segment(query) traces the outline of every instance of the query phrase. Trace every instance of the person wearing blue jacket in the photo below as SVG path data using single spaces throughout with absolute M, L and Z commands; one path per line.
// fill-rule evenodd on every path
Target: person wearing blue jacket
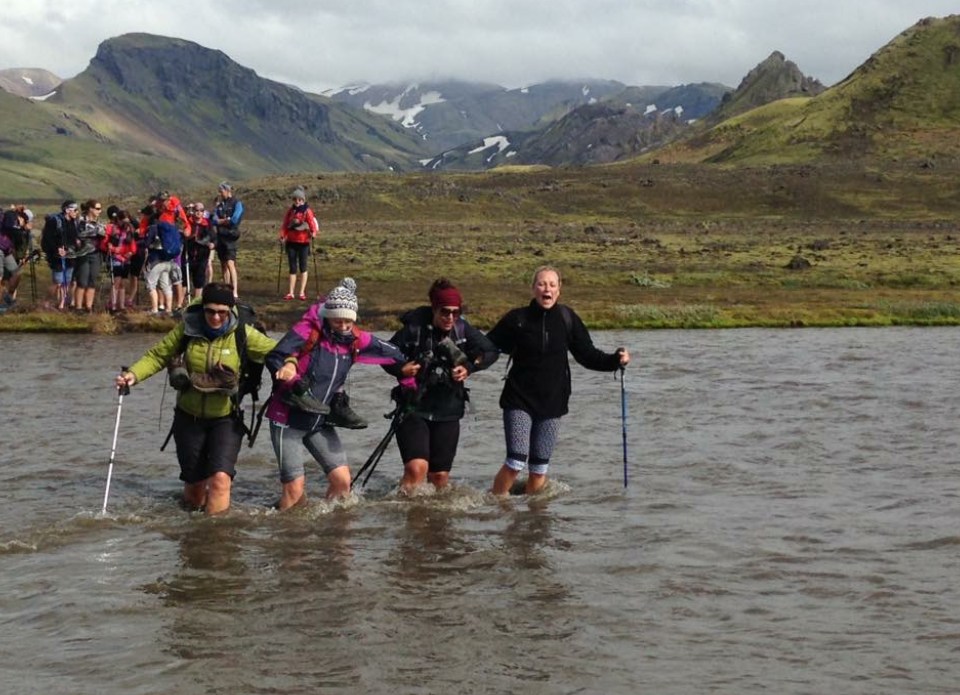
M 243 203 L 233 195 L 232 185 L 225 181 L 220 183 L 218 188 L 219 196 L 210 220 L 211 225 L 215 231 L 215 245 L 217 256 L 220 261 L 223 275 L 223 282 L 232 286 L 235 298 L 238 296 L 237 248 L 240 235 L 240 227 L 244 211 Z

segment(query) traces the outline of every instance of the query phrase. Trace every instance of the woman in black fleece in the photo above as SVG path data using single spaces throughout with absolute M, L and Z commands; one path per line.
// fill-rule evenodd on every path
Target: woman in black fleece
M 576 361 L 586 368 L 599 371 L 614 371 L 629 364 L 630 357 L 626 348 L 620 347 L 613 353 L 605 353 L 595 347 L 584 324 L 572 309 L 558 303 L 561 283 L 559 271 L 551 266 L 542 266 L 535 271 L 532 286 L 533 298 L 529 305 L 509 311 L 487 335 L 500 351 L 510 355 L 511 365 L 500 399 L 503 416 L 507 453 L 505 462 L 494 479 L 492 493 L 499 495 L 508 494 L 520 471 L 529 466 L 525 492 L 529 495 L 540 490 L 546 482 L 549 461 L 559 432 L 560 418 L 567 413 L 571 388 L 570 369 L 567 352 L 572 353 Z

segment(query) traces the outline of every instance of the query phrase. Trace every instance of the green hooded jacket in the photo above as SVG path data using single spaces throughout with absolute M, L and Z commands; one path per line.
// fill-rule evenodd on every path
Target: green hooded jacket
M 239 321 L 235 308 L 231 315 L 227 330 L 223 335 L 211 340 L 205 337 L 203 331 L 204 319 L 201 304 L 192 304 L 184 313 L 184 319 L 128 369 L 134 374 L 138 383 L 165 369 L 170 360 L 178 354 L 184 334 L 189 338 L 185 355 L 185 366 L 190 374 L 207 372 L 219 362 L 239 373 L 240 363 L 235 334 Z M 226 394 L 202 393 L 190 387 L 184 391 L 178 392 L 177 407 L 189 414 L 201 418 L 215 418 L 230 415 L 233 408 L 231 398 Z M 245 325 L 248 359 L 262 364 L 265 357 L 278 343 L 249 325 Z

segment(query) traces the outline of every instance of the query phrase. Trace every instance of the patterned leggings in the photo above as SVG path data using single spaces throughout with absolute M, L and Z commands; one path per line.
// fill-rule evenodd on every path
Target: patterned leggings
M 504 429 L 507 451 L 505 465 L 512 470 L 521 471 L 529 464 L 529 473 L 546 475 L 550 458 L 558 437 L 560 426 L 560 418 L 538 419 L 521 410 L 503 410 Z

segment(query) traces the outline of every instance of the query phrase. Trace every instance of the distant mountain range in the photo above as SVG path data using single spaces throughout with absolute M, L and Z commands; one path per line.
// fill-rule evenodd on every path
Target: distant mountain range
M 85 191 L 124 194 L 162 187 L 177 188 L 208 185 L 222 178 L 255 179 L 269 174 L 350 171 L 482 170 L 506 164 L 580 166 L 642 157 L 668 161 L 764 162 L 805 161 L 818 157 L 948 156 L 960 150 L 960 17 L 923 20 L 890 42 L 841 83 L 827 89 L 776 51 L 750 71 L 736 89 L 709 83 L 672 86 L 632 86 L 605 80 L 539 83 L 522 89 L 453 81 L 400 85 L 363 85 L 317 95 L 261 77 L 221 53 L 188 41 L 144 34 L 129 34 L 104 41 L 85 71 L 63 83 L 46 71 L 31 69 L 0 70 L 0 188 L 11 198 L 59 198 Z
M 424 141 L 433 154 L 479 141 L 486 137 L 509 131 L 527 131 L 541 128 L 581 106 L 604 103 L 634 106 L 642 112 L 653 110 L 665 111 L 676 110 L 689 120 L 701 118 L 716 108 L 724 94 L 733 90 L 722 85 L 692 85 L 680 87 L 657 86 L 631 87 L 617 81 L 585 80 L 581 81 L 552 81 L 516 89 L 507 89 L 496 85 L 453 81 L 399 85 L 360 85 L 327 93 L 333 100 L 386 116 L 415 131 Z
M 457 82 L 443 82 L 407 85 L 367 85 L 330 92 L 331 99 L 389 117 L 418 133 L 434 155 L 420 162 L 429 170 L 447 169 L 474 170 L 489 168 L 508 162 L 520 164 L 579 165 L 611 161 L 637 153 L 674 136 L 686 124 L 710 114 L 733 89 L 719 84 L 636 87 L 613 81 L 588 80 L 572 82 L 554 81 L 511 90 L 494 85 Z

